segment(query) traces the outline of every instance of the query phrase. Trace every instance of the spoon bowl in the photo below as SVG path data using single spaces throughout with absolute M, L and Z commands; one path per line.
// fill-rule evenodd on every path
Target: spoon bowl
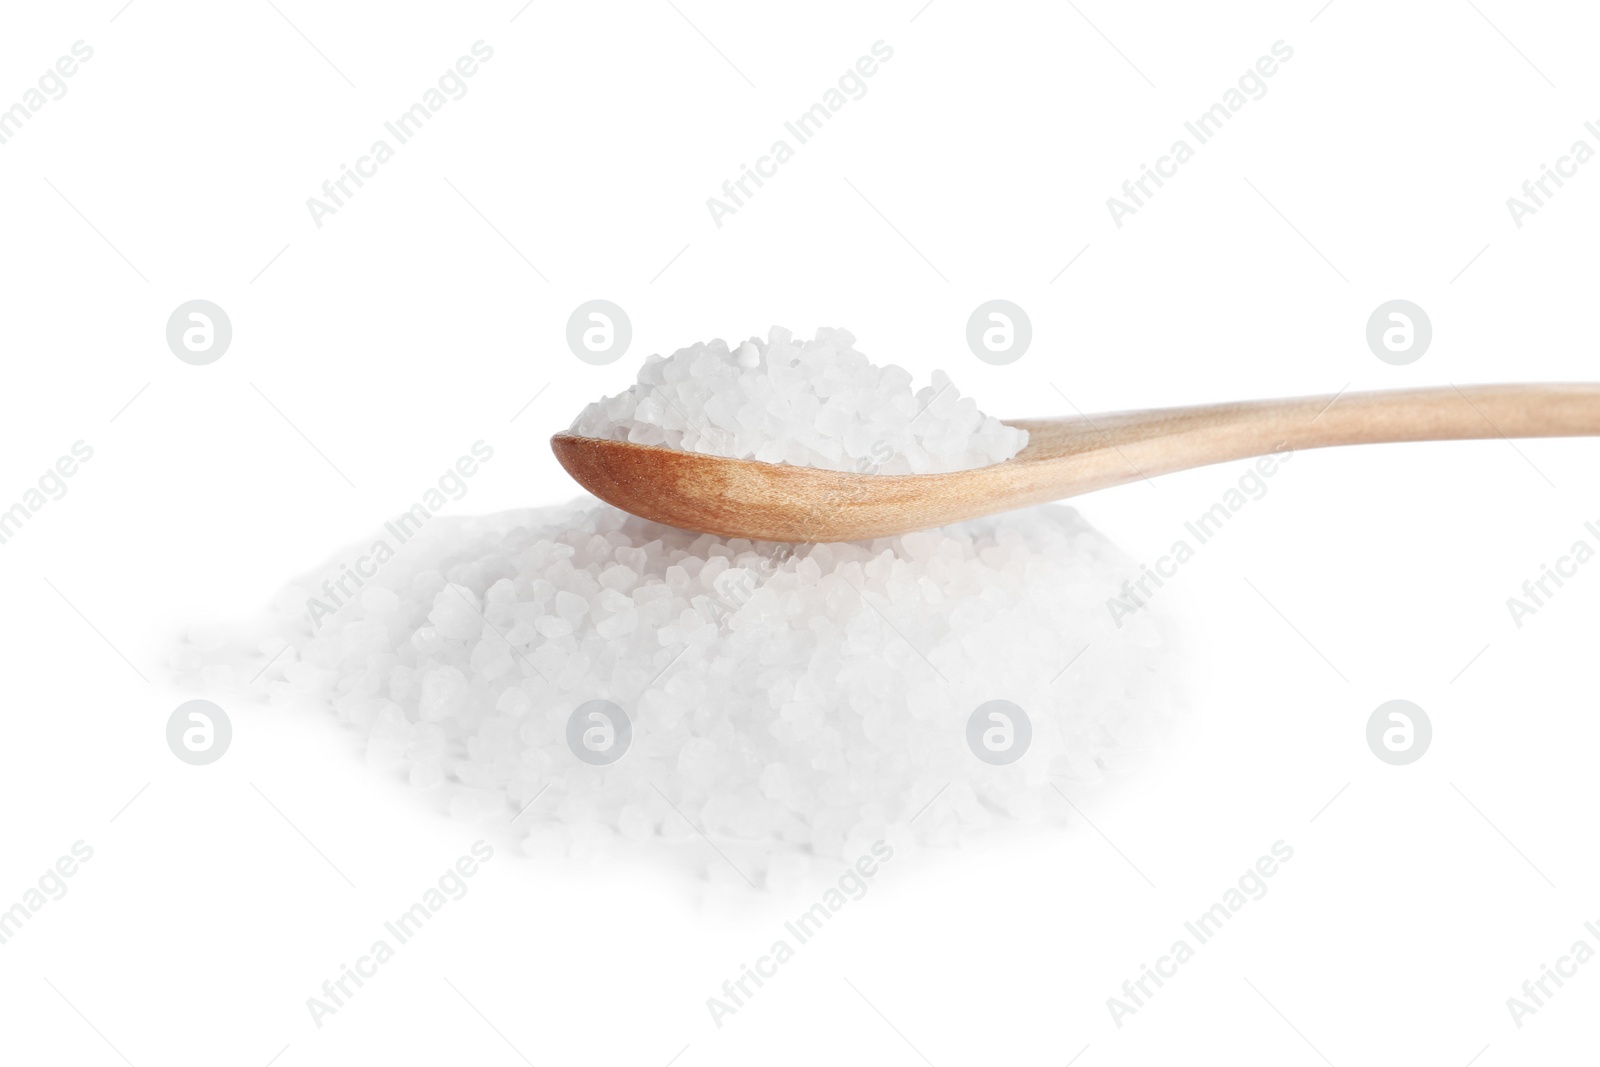
M 1256 401 L 1006 422 L 1029 432 L 1029 444 L 1010 460 L 974 469 L 934 474 L 890 475 L 846 472 L 715 456 L 675 449 L 559 433 L 550 440 L 559 462 L 587 491 L 623 510 L 667 525 L 729 537 L 796 543 L 859 541 L 939 526 L 1205 465 L 1286 451 L 1342 445 L 1437 440 L 1600 435 L 1600 383 L 1463 386 Z

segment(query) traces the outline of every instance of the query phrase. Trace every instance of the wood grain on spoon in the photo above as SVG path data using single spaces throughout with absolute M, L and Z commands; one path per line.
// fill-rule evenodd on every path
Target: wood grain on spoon
M 861 474 L 704 455 L 668 448 L 558 434 L 551 439 L 554 452 L 567 471 L 592 494 L 631 513 L 680 528 L 756 540 L 807 543 L 863 540 L 948 524 L 1182 470 L 1285 450 L 1386 442 L 1600 435 L 1600 383 L 1464 386 L 1256 401 L 1047 419 L 1008 420 L 1031 434 L 1027 446 L 1010 461 L 965 471 L 916 475 Z

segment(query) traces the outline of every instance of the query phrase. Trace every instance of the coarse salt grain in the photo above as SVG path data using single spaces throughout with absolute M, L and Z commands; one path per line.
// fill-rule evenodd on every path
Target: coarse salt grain
M 303 605 L 320 591 L 320 574 L 284 591 L 269 635 L 250 656 L 196 670 L 184 659 L 192 687 L 268 694 L 274 702 L 322 702 L 364 737 L 368 764 L 400 773 L 458 816 L 510 818 L 530 839 L 588 852 L 613 839 L 703 850 L 702 832 L 752 880 L 799 863 L 858 855 L 874 840 L 949 844 L 999 823 L 1046 818 L 1051 781 L 1085 783 L 1134 752 L 1173 706 L 1161 668 L 1170 654 L 1164 624 L 1150 609 L 1113 623 L 1105 607 L 1132 565 L 1070 508 L 1054 505 L 866 543 L 782 546 L 700 535 L 648 522 L 587 498 L 568 505 L 473 518 L 438 517 L 313 632 Z M 1022 760 L 1002 767 L 983 762 L 968 746 L 967 720 L 977 706 L 998 697 L 1017 703 L 1031 719 L 1032 742 Z M 629 719 L 633 741 L 621 759 L 602 767 L 581 761 L 567 743 L 567 721 L 579 704 L 611 700 Z
M 934 371 L 931 384 L 913 393 L 910 374 L 899 366 L 876 366 L 853 348 L 855 338 L 845 330 L 820 329 L 815 339 L 795 341 L 787 329 L 772 327 L 766 342 L 752 337 L 732 350 L 722 339 L 693 345 L 664 358 L 654 354 L 645 361 L 636 383 L 623 392 L 586 406 L 568 431 L 576 435 L 667 447 L 706 454 L 862 473 L 902 474 L 946 472 L 980 467 L 1010 459 L 1027 444 L 1028 433 L 980 412 L 972 398 L 962 398 L 943 371 Z

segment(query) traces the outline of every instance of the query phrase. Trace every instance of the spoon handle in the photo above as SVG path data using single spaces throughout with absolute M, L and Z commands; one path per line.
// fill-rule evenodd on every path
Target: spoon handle
M 1176 471 L 1275 452 L 1355 444 L 1468 439 L 1585 436 L 1600 435 L 1600 382 L 1455 386 L 1242 402 L 1053 419 L 1011 421 L 1030 432 L 1030 442 L 1022 457 L 1056 468 L 1076 493 Z

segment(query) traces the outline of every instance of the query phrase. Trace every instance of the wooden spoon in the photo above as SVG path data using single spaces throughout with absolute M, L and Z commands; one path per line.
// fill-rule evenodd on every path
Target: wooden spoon
M 673 526 L 730 537 L 801 543 L 857 541 L 924 529 L 1071 496 L 1161 474 L 1275 452 L 1341 445 L 1436 440 L 1600 435 L 1600 382 L 1449 387 L 1244 402 L 1010 422 L 1030 433 L 1028 445 L 1009 461 L 962 472 L 913 475 L 855 473 L 706 455 L 664 447 L 557 434 L 550 444 L 564 468 L 592 494 L 631 513 Z

